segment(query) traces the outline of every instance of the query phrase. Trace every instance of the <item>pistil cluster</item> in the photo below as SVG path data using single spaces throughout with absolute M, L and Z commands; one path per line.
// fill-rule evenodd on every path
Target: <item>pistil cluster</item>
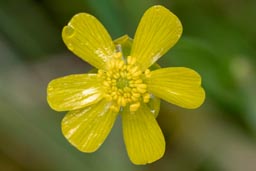
M 147 91 L 147 85 L 143 81 L 145 78 L 150 77 L 150 71 L 148 70 L 142 72 L 140 68 L 136 64 L 136 60 L 133 56 L 128 56 L 126 60 L 123 59 L 121 51 L 115 54 L 114 59 L 108 62 L 106 71 L 102 69 L 98 70 L 98 76 L 102 81 L 104 87 L 105 93 L 105 98 L 108 100 L 113 102 L 113 105 L 111 106 L 112 110 L 119 111 L 119 108 L 122 107 L 129 106 L 130 111 L 136 111 L 140 107 L 141 103 L 148 103 L 151 95 Z

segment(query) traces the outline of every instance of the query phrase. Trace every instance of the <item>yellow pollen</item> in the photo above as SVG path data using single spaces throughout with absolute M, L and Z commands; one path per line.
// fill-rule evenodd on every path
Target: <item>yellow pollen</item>
M 147 78 L 151 77 L 151 73 L 149 69 L 147 69 L 147 71 L 146 69 L 144 73 L 146 78 Z
M 131 65 L 135 64 L 136 62 L 136 58 L 129 56 L 127 58 L 127 63 Z
M 120 52 L 118 52 L 114 54 L 114 58 L 119 59 L 122 57 L 122 53 Z
M 140 106 L 140 102 L 136 102 L 138 103 L 132 104 L 130 106 L 130 111 L 133 112 L 137 110 Z
M 149 93 L 145 93 L 143 96 L 143 101 L 144 103 L 148 103 L 150 99 L 150 94 Z
M 117 53 L 113 55 L 113 59 L 106 64 L 107 68 L 106 70 L 101 70 L 103 69 L 98 70 L 98 79 L 102 80 L 102 84 L 104 88 L 106 101 L 107 100 L 112 102 L 111 110 L 116 111 L 116 112 L 120 110 L 120 107 L 124 107 L 128 106 L 130 110 L 134 112 L 140 107 L 141 103 L 148 103 L 150 99 L 150 95 L 147 91 L 147 86 L 144 82 L 144 79 L 150 77 L 151 71 L 147 70 L 143 72 L 136 63 L 136 58 L 131 56 L 127 57 L 126 61 L 124 60 L 121 52 L 117 52 Z

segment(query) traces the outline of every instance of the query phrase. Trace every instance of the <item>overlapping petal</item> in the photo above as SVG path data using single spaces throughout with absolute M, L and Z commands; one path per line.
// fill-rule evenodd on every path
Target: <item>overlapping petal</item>
M 75 54 L 98 69 L 101 69 L 105 67 L 105 62 L 111 60 L 115 51 L 115 47 L 109 34 L 102 24 L 93 16 L 89 14 L 85 13 L 79 13 L 72 18 L 68 24 L 68 25 L 63 28 L 62 35 L 63 40 L 68 48 Z
M 90 105 L 96 103 L 103 98 L 103 94 L 102 87 L 96 75 L 97 74 L 74 74 L 76 75 L 71 75 L 59 78 L 53 80 L 48 84 L 47 93 L 47 99 L 48 103 L 51 107 L 53 109 L 57 111 L 66 111 L 73 110 L 85 107 Z
M 125 108 L 122 114 L 123 134 L 126 147 L 130 160 L 135 164 L 145 164 L 153 162 L 157 160 L 163 156 L 165 149 L 165 142 L 164 137 L 160 128 L 153 114 L 151 113 L 149 108 L 143 103 L 141 107 L 135 112 L 130 112 L 128 108 Z
M 71 111 L 66 114 L 62 121 L 62 131 L 64 135 L 72 145 L 76 147 L 79 150 L 85 152 L 93 152 L 97 150 L 104 141 L 109 133 L 116 119 L 117 113 L 110 109 L 111 103 L 103 100 L 98 103 L 94 105 L 82 109 Z
M 137 57 L 137 61 L 143 71 L 154 63 L 174 45 L 179 39 L 182 33 L 182 27 L 181 23 L 177 17 L 167 9 L 162 6 L 158 5 L 159 6 L 154 6 L 148 9 L 144 14 L 140 22 L 135 35 L 131 51 L 131 56 Z
M 156 70 L 151 72 L 152 76 L 145 81 L 148 83 L 148 91 L 152 93 L 158 97 L 163 99 L 173 104 L 177 105 L 181 107 L 192 109 L 199 107 L 203 102 L 205 98 L 205 94 L 204 90 L 201 86 L 201 78 L 199 74 L 193 70 L 188 68 L 182 67 L 174 67 L 170 68 L 165 68 Z

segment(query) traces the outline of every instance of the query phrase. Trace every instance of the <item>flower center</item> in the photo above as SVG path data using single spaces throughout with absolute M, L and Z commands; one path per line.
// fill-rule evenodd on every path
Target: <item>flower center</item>
M 116 83 L 116 87 L 119 89 L 123 89 L 129 86 L 129 80 L 126 78 L 120 78 L 118 79 L 117 79 Z
M 129 105 L 130 111 L 136 111 L 140 106 L 141 102 L 148 103 L 151 95 L 147 91 L 147 86 L 143 81 L 146 77 L 150 77 L 150 72 L 151 71 L 147 70 L 143 73 L 136 64 L 136 60 L 134 57 L 128 56 L 126 61 L 122 59 L 122 54 L 119 52 L 115 54 L 115 58 L 107 63 L 107 70 L 98 70 L 98 76 L 102 81 L 103 86 L 105 91 L 105 98 L 108 100 L 113 102 L 112 109 L 119 112 L 119 108 Z

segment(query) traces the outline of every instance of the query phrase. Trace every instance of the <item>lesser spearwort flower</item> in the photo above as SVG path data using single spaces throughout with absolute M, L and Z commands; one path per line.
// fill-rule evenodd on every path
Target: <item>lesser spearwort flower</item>
M 135 164 L 144 164 L 154 162 L 163 156 L 165 149 L 165 141 L 161 130 L 156 120 L 160 104 L 160 98 L 181 107 L 191 109 L 199 107 L 203 102 L 206 94 L 201 86 L 201 79 L 199 74 L 191 69 L 183 67 L 175 67 L 165 68 L 155 67 L 154 63 L 170 49 L 178 40 L 182 33 L 182 25 L 178 18 L 166 8 L 158 5 L 150 8 L 145 12 L 140 22 L 133 41 L 126 36 L 113 41 L 103 25 L 92 15 L 85 13 L 80 13 L 74 16 L 67 25 L 63 28 L 62 37 L 68 49 L 88 63 L 97 68 L 97 73 L 79 74 L 71 75 L 53 80 L 49 83 L 47 91 L 47 100 L 52 109 L 59 111 L 69 111 L 62 120 L 62 132 L 69 142 L 79 150 L 85 152 L 94 152 L 101 146 L 111 129 L 118 114 L 122 116 L 122 123 L 124 140 L 130 160 Z

